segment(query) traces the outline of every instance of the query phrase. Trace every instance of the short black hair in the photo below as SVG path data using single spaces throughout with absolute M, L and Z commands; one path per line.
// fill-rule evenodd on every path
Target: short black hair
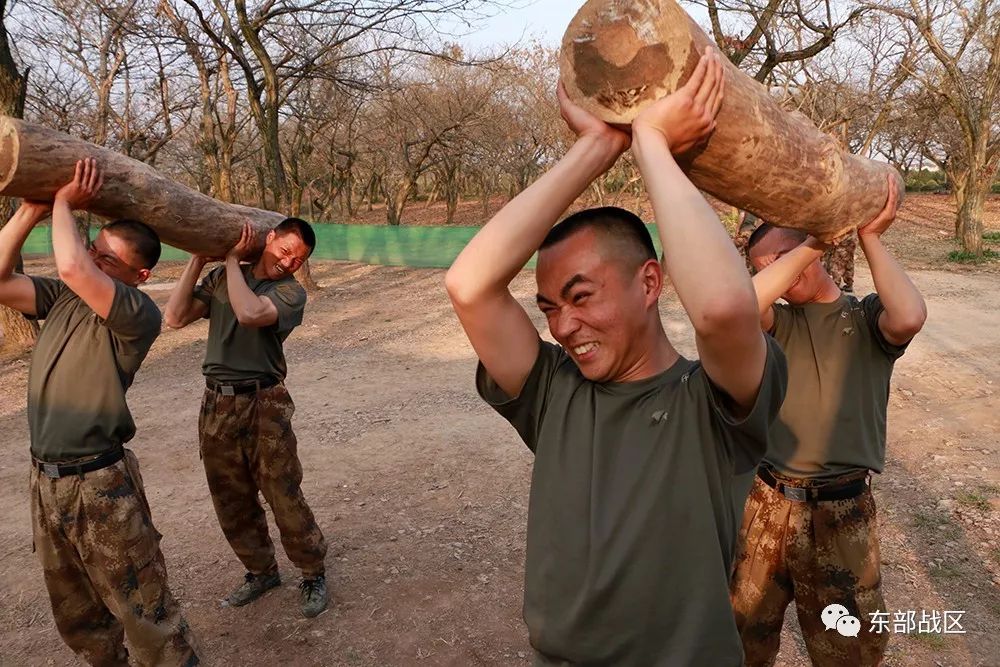
M 142 263 L 142 268 L 149 270 L 155 267 L 161 257 L 161 242 L 157 233 L 149 226 L 139 221 L 131 219 L 117 219 L 103 226 L 102 230 L 120 237 L 128 242 Z
M 649 260 L 656 260 L 656 252 L 649 231 L 639 216 L 627 210 L 617 207 L 607 206 L 587 209 L 574 213 L 552 228 L 543 241 L 539 250 L 543 250 L 556 244 L 585 229 L 594 229 L 607 238 L 612 239 L 618 244 L 626 246 L 630 255 L 636 260 L 637 265 Z
M 804 242 L 808 237 L 806 233 L 800 230 L 792 228 L 780 228 L 764 221 L 756 228 L 750 236 L 747 243 L 747 251 L 748 253 L 773 230 L 779 230 L 784 235 L 800 243 Z
M 297 217 L 288 217 L 276 226 L 274 230 L 278 236 L 288 233 L 295 233 L 301 238 L 303 242 L 309 249 L 309 254 L 311 255 L 316 245 L 316 236 L 314 231 L 309 223 Z

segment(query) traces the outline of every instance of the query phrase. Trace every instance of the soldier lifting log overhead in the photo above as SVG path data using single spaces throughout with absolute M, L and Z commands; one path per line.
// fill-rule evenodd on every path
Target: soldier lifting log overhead
M 741 545 L 731 591 L 748 665 L 771 665 L 776 658 L 786 606 L 793 600 L 813 665 L 877 665 L 881 660 L 888 634 L 872 632 L 871 613 L 884 612 L 874 500 L 870 488 L 871 473 L 881 473 L 885 463 L 887 402 L 893 365 L 926 321 L 926 307 L 919 292 L 879 238 L 896 217 L 896 188 L 890 178 L 886 206 L 878 216 L 858 230 L 860 244 L 869 263 L 877 292 L 860 299 L 843 293 L 819 261 L 827 246 L 799 231 L 760 225 L 749 240 L 749 256 L 757 272 L 754 278 L 763 329 L 772 333 L 786 354 L 789 372 L 788 395 L 771 433 L 770 444 L 746 506 L 741 533 Z M 829 627 L 831 619 L 823 617 L 830 605 L 861 623 L 861 633 L 845 636 Z M 774 303 L 781 296 L 788 304 Z
M 80 236 L 71 210 L 85 208 L 102 186 L 101 172 L 93 160 L 78 161 L 74 179 L 56 192 L 54 203 L 26 201 L 0 233 L 0 303 L 44 322 L 31 357 L 28 404 L 32 462 L 30 489 L 34 547 L 39 556 L 57 627 L 66 644 L 90 664 L 127 666 L 131 657 L 138 665 L 194 665 L 198 663 L 193 637 L 167 584 L 166 570 L 135 455 L 124 447 L 137 432 L 124 395 L 161 328 L 161 314 L 151 299 L 136 287 L 147 280 L 160 255 L 160 240 L 150 228 L 135 220 L 118 220 L 104 226 L 88 251 Z M 52 209 L 52 242 L 59 279 L 24 276 L 13 271 L 18 252 L 32 229 Z
M 195 286 L 209 258 L 193 256 L 169 299 L 164 316 L 169 327 L 179 329 L 205 316 L 210 320 L 207 348 L 203 368 L 206 384 L 199 421 L 200 451 L 217 516 L 227 540 L 247 570 L 244 583 L 226 598 L 230 606 L 246 605 L 281 583 L 265 514 L 257 498 L 260 491 L 272 509 L 287 556 L 302 571 L 301 608 L 305 617 L 314 617 L 326 608 L 325 557 L 328 545 L 301 490 L 302 468 L 296 451 L 297 441 L 291 425 L 294 405 L 284 383 L 287 370 L 282 343 L 301 322 L 307 294 L 292 275 L 311 254 L 317 239 L 306 221 L 288 217 L 267 234 L 262 252 L 253 263 L 241 264 L 259 251 L 252 225 L 246 224 L 239 241 L 226 256 L 224 265 L 216 268 Z

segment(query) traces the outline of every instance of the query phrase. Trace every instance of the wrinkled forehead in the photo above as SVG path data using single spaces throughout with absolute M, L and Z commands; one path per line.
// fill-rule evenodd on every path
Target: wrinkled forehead
M 273 252 L 279 249 L 282 253 L 288 252 L 303 259 L 309 255 L 309 248 L 298 233 L 292 231 L 288 231 L 283 233 L 277 231 L 272 241 L 268 245 L 268 249 Z
M 583 230 L 539 251 L 536 266 L 536 281 L 540 292 L 547 296 L 555 296 L 570 279 L 576 275 L 595 276 L 605 272 L 608 261 L 596 234 L 590 230 Z

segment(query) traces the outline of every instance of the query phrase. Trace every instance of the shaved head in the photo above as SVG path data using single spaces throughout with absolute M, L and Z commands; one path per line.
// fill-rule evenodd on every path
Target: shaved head
M 584 230 L 592 230 L 600 248 L 601 256 L 607 260 L 616 264 L 627 273 L 633 272 L 649 260 L 656 260 L 656 254 L 652 239 L 646 227 L 640 218 L 627 210 L 616 207 L 601 207 L 583 210 L 568 217 L 553 228 L 541 244 L 540 251 L 553 246 Z
M 754 254 L 754 250 L 765 238 L 769 237 L 774 240 L 779 240 L 785 244 L 796 246 L 806 241 L 808 235 L 804 232 L 798 229 L 777 227 L 766 222 L 764 222 L 754 230 L 749 239 L 747 245 L 747 251 L 752 257 Z

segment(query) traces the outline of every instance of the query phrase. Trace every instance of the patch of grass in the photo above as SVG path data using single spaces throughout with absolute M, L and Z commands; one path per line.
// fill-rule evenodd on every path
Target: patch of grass
M 986 494 L 990 497 L 994 497 L 1000 495 L 1000 485 L 992 483 L 984 483 L 980 485 L 981 491 Z
M 958 527 L 953 524 L 950 517 L 936 511 L 930 511 L 918 510 L 912 515 L 911 522 L 915 528 L 930 531 L 946 540 L 956 540 L 960 535 L 960 531 Z
M 929 570 L 929 573 L 932 577 L 944 579 L 951 579 L 960 577 L 962 574 L 961 570 L 953 565 L 944 563 Z
M 906 635 L 909 637 L 932 648 L 939 649 L 946 648 L 947 642 L 943 636 L 939 634 L 929 633 L 915 633 Z
M 984 512 L 988 512 L 993 508 L 989 501 L 989 497 L 984 489 L 984 492 L 970 491 L 964 491 L 956 497 L 956 501 L 964 506 Z
M 994 251 L 990 249 L 984 249 L 983 254 L 980 256 L 970 252 L 962 250 L 951 251 L 948 255 L 948 261 L 963 264 L 981 264 L 985 262 L 1000 259 L 1000 252 Z
M 983 233 L 982 238 L 987 241 L 1000 242 L 1000 231 L 991 231 Z

